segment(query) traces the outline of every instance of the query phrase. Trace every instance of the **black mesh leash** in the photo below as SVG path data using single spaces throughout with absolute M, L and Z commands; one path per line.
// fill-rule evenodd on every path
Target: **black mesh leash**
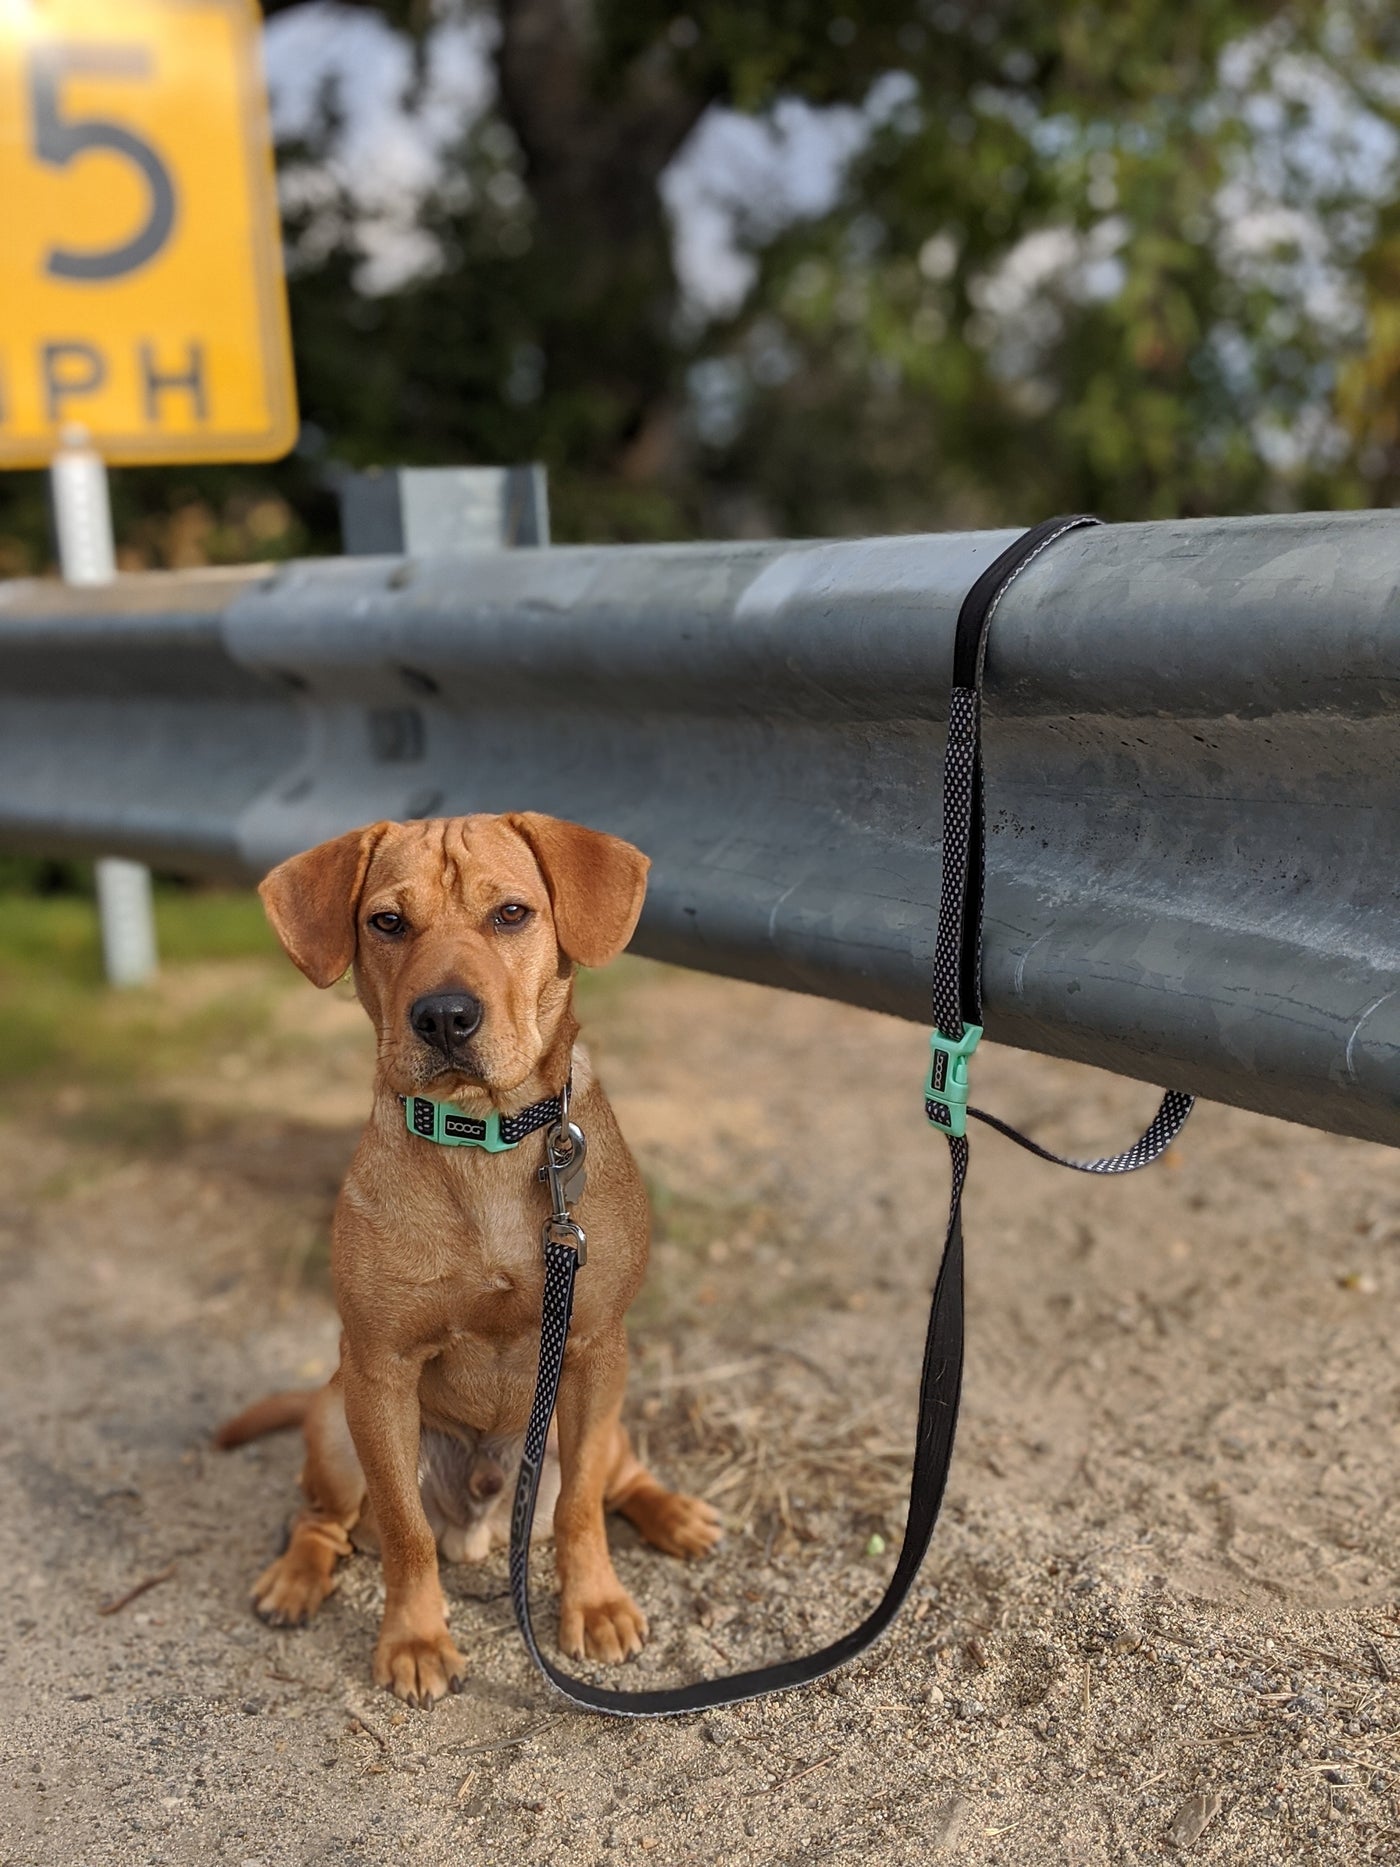
M 980 735 L 980 692 L 988 629 L 1003 594 L 1025 569 L 1067 532 L 1100 522 L 1082 514 L 1048 521 L 1022 535 L 987 568 L 963 601 L 956 630 L 943 802 L 942 888 L 934 965 L 932 1061 L 924 1098 L 927 1118 L 948 1140 L 952 1168 L 949 1218 L 926 1333 L 908 1514 L 899 1560 L 881 1599 L 860 1624 L 840 1639 L 808 1655 L 680 1687 L 627 1691 L 593 1685 L 563 1671 L 541 1652 L 531 1620 L 528 1564 L 537 1490 L 562 1369 L 582 1251 L 582 1233 L 572 1223 L 553 1177 L 555 1211 L 544 1232 L 545 1275 L 539 1371 L 513 1506 L 509 1580 L 516 1619 L 530 1655 L 545 1678 L 578 1707 L 616 1716 L 641 1717 L 692 1713 L 747 1700 L 814 1681 L 861 1654 L 889 1627 L 919 1572 L 939 1514 L 953 1451 L 962 1375 L 964 1316 L 961 1204 L 969 1160 L 966 1121 L 970 1114 L 1045 1160 L 1086 1172 L 1112 1175 L 1133 1171 L 1158 1159 L 1179 1132 L 1192 1106 L 1192 1097 L 1170 1091 L 1144 1135 L 1122 1154 L 1084 1162 L 1059 1156 L 967 1103 L 967 1063 L 981 1032 L 981 951 L 984 872 L 983 774 Z

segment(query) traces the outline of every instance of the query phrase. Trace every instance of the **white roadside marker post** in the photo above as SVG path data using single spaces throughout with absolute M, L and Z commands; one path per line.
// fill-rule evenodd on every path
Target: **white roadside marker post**
M 73 587 L 110 584 L 117 574 L 107 474 L 103 458 L 80 441 L 64 447 L 51 463 L 50 482 L 60 570 L 64 581 Z M 101 858 L 94 864 L 105 972 L 110 985 L 124 987 L 147 982 L 158 969 L 151 877 L 148 867 L 125 859 Z

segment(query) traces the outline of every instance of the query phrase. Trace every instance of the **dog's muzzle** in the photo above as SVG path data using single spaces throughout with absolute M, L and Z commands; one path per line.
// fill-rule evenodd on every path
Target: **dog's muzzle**
M 480 1027 L 484 1013 L 482 1004 L 473 994 L 463 991 L 420 997 L 408 1012 L 410 1025 L 416 1036 L 433 1048 L 450 1064 L 460 1061 L 461 1050 Z

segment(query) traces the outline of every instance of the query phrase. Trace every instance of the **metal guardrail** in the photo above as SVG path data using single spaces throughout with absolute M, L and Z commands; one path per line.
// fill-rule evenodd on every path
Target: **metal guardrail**
M 307 561 L 279 569 L 133 577 L 91 594 L 33 581 L 0 585 L 0 841 L 13 848 L 124 853 L 157 866 L 251 877 L 296 848 L 374 818 L 537 807 L 633 838 L 656 862 L 638 949 L 678 962 L 925 1019 L 935 917 L 942 719 L 955 614 L 964 591 L 1013 534 L 985 532 L 815 544 L 771 543 Z M 1018 581 L 997 613 L 988 667 L 988 1028 L 995 1038 L 1349 1134 L 1400 1142 L 1400 515 L 1370 513 L 1113 526 L 1069 536 Z M 814 1080 L 813 1093 L 848 1095 L 859 1086 Z

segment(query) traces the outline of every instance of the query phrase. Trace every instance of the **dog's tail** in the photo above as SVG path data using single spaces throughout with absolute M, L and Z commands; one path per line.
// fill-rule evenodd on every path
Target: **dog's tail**
M 232 1449 L 266 1434 L 300 1425 L 304 1421 L 317 1389 L 280 1392 L 264 1397 L 218 1427 L 214 1435 L 214 1444 L 221 1449 Z

